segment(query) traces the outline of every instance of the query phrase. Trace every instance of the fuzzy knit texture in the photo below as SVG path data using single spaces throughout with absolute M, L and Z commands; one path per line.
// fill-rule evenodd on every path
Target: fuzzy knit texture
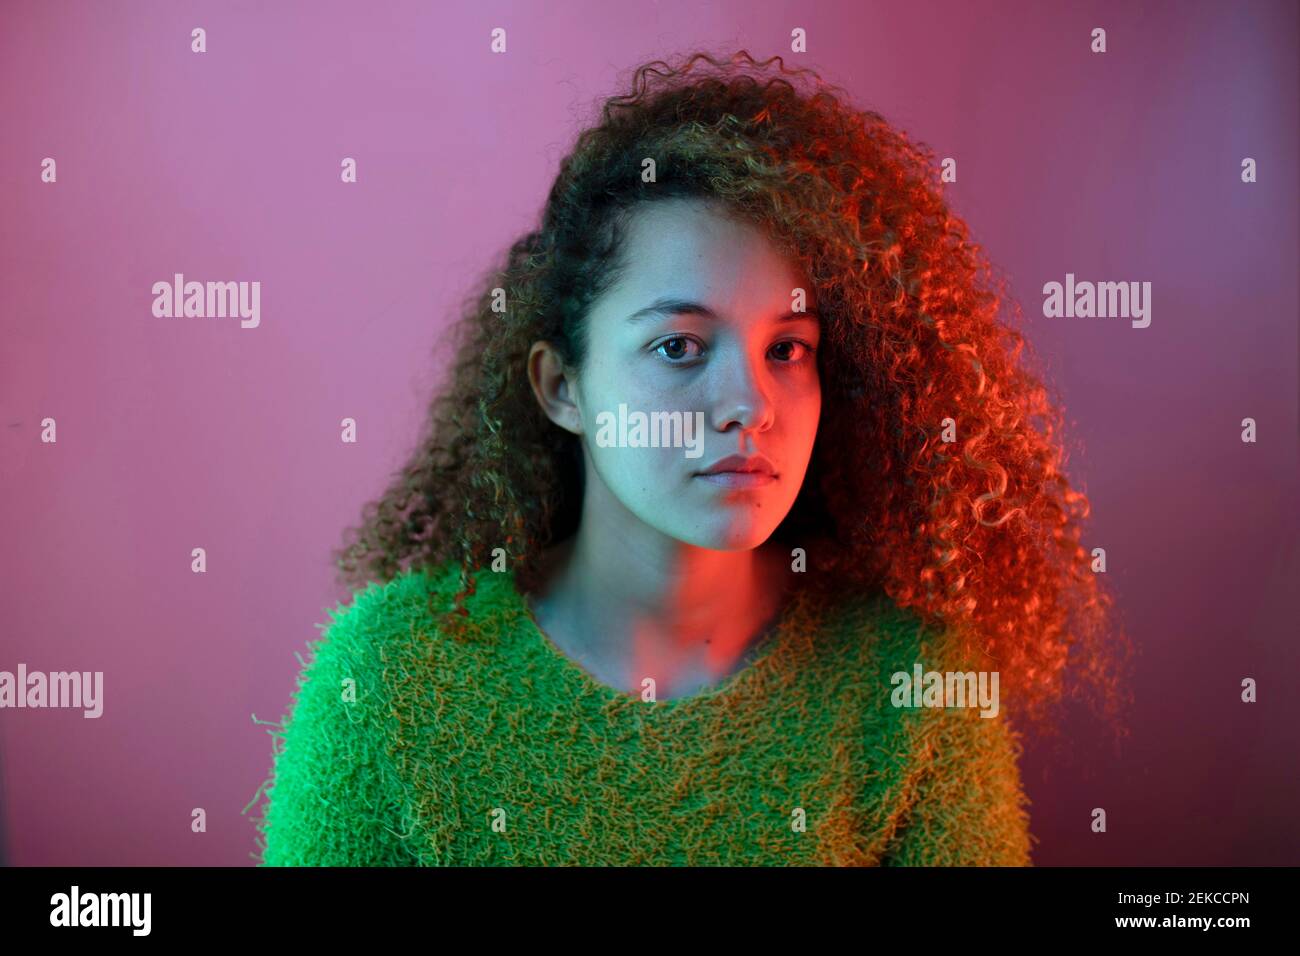
M 479 571 L 477 592 L 467 600 L 472 630 L 457 638 L 440 635 L 425 603 L 431 588 L 439 607 L 451 607 L 459 569 L 446 564 L 432 571 L 408 570 L 386 584 L 372 583 L 334 611 L 301 671 L 289 714 L 273 729 L 273 767 L 259 791 L 267 799 L 258 823 L 260 865 L 389 866 L 582 865 L 1031 865 L 1029 819 L 1018 767 L 1021 739 L 1002 717 L 981 717 L 977 708 L 894 707 L 892 673 L 937 667 L 919 620 L 880 594 L 821 608 L 797 593 L 739 670 L 701 694 L 650 702 L 600 683 L 564 654 L 539 629 L 510 572 Z

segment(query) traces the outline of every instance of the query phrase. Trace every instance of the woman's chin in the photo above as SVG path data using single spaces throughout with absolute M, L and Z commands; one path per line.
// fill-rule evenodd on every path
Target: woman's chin
M 764 526 L 748 525 L 738 526 L 734 525 L 712 529 L 698 528 L 690 536 L 680 536 L 682 540 L 699 547 L 722 551 L 743 551 L 754 550 L 766 542 L 774 529 Z

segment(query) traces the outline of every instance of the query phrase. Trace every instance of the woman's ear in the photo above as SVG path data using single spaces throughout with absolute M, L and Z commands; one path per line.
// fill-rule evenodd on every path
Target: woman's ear
M 576 377 L 566 370 L 561 356 L 551 343 L 540 340 L 531 347 L 527 362 L 528 377 L 537 400 L 550 420 L 566 430 L 576 435 L 582 434 L 582 415 L 576 400 Z

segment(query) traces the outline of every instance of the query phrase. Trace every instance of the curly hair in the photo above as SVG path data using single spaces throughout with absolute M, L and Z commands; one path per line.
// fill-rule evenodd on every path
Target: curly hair
M 1022 359 L 1024 338 L 998 314 L 1010 296 L 943 197 L 932 149 L 912 142 L 875 112 L 852 109 L 842 88 L 826 84 L 814 70 L 788 68 L 779 56 L 758 63 L 743 51 L 722 59 L 703 52 L 637 67 L 628 93 L 605 100 L 598 123 L 579 134 L 547 197 L 540 228 L 519 238 L 467 303 L 455 331 L 455 360 L 447 386 L 433 401 L 416 452 L 333 557 L 347 587 L 394 576 L 406 566 L 461 565 L 457 613 L 495 548 L 504 548 L 522 588 L 536 586 L 544 548 L 576 531 L 584 487 L 580 440 L 546 418 L 526 378 L 526 357 L 535 340 L 551 341 L 571 368 L 583 367 L 588 307 L 620 277 L 628 216 L 637 205 L 676 196 L 718 202 L 760 227 L 803 268 L 816 289 L 823 331 L 818 357 L 823 409 L 811 462 L 798 499 L 772 538 L 806 549 L 808 586 L 827 596 L 878 589 L 943 631 L 946 645 L 997 669 L 1011 705 L 1035 722 L 1070 684 L 1112 717 L 1121 708 L 1119 669 L 1129 645 L 1110 625 L 1112 605 L 1079 540 L 1089 501 L 1066 480 L 1060 405 Z M 655 160 L 655 182 L 640 175 L 646 157 Z

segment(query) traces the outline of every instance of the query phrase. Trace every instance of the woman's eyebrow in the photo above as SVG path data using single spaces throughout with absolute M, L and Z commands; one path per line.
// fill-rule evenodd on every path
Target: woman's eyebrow
M 697 315 L 717 322 L 721 319 L 714 310 L 703 304 L 685 299 L 673 297 L 661 297 L 649 305 L 628 316 L 628 322 L 635 322 L 654 315 L 679 315 L 684 314 Z M 777 318 L 777 322 L 805 318 L 820 319 L 815 311 L 796 312 L 792 311 Z

